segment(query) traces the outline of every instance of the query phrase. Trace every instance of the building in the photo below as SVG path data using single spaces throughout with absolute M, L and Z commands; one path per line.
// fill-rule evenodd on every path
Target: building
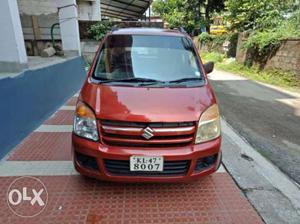
M 42 121 L 52 113 L 80 88 L 86 76 L 85 65 L 81 55 L 80 35 L 78 21 L 99 21 L 103 18 L 110 18 L 130 20 L 136 20 L 141 19 L 151 1 L 140 0 L 36 0 L 0 0 L 0 25 L 1 29 L 0 42 L 0 100 L 5 110 L 0 110 L 0 134 L 0 158 L 16 145 L 31 132 L 39 126 Z M 51 36 L 53 36 L 55 44 L 60 44 L 64 53 L 63 57 L 56 56 L 50 57 L 39 57 L 40 50 L 52 45 Z M 53 31 L 51 35 L 51 26 Z
M 0 49 L 2 49 L 0 53 L 0 72 L 17 72 L 27 68 L 28 60 L 27 55 L 33 56 L 40 55 L 40 50 L 52 45 L 52 39 L 61 41 L 62 48 L 66 56 L 70 56 L 81 55 L 80 42 L 80 37 L 78 25 L 78 21 L 99 21 L 103 18 L 113 18 L 121 20 L 137 20 L 142 18 L 145 12 L 151 3 L 151 0 L 58 0 L 3 0 L 0 4 L 0 23 L 2 30 L 0 38 Z

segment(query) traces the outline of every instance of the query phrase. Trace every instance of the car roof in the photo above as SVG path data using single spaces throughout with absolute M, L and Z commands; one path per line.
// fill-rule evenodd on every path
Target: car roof
M 167 29 L 155 28 L 121 28 L 114 30 L 109 34 L 112 35 L 154 35 L 173 36 L 177 36 L 181 37 L 186 36 L 186 34 L 178 31 L 178 30 Z

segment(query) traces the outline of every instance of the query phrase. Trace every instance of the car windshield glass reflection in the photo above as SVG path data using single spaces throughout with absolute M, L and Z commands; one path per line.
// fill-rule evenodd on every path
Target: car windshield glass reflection
M 128 80 L 139 82 L 143 82 L 143 80 L 153 80 L 157 83 L 175 81 L 173 80 L 193 81 L 202 80 L 202 75 L 194 48 L 191 40 L 185 37 L 180 37 L 145 35 L 110 35 L 107 39 L 99 55 L 95 70 L 93 77 L 95 79 L 102 80 L 108 82 L 107 80 L 115 81 Z

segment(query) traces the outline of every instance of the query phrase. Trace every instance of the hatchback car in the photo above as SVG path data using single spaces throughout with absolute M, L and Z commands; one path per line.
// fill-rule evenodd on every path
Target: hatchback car
M 72 138 L 74 165 L 77 171 L 82 174 L 104 180 L 132 182 L 168 182 L 189 181 L 215 172 L 219 167 L 221 160 L 221 152 L 220 117 L 215 95 L 207 79 L 207 74 L 213 70 L 213 63 L 202 64 L 200 58 L 192 40 L 186 33 L 174 30 L 147 28 L 125 28 L 112 31 L 105 36 L 100 45 L 79 96 L 76 108 Z

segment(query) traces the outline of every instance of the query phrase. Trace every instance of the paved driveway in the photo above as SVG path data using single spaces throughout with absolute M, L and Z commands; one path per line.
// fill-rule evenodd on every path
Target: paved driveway
M 295 181 L 300 183 L 300 95 L 286 92 L 263 85 L 250 80 L 224 72 L 216 71 L 210 75 L 211 82 L 214 88 L 221 107 L 221 112 L 226 121 L 237 131 L 255 148 Z
M 0 194 L 2 199 L 0 203 L 0 223 L 110 223 L 202 223 L 236 223 L 253 224 L 264 223 L 227 172 L 223 166 L 213 175 L 191 183 L 177 184 L 124 184 L 103 182 L 79 176 L 73 168 L 71 160 L 71 141 L 72 119 L 76 98 L 73 97 L 38 129 L 30 135 L 20 144 L 15 149 L 0 165 Z M 44 184 L 48 192 L 48 202 L 43 212 L 32 218 L 21 218 L 14 214 L 9 208 L 5 199 L 10 184 L 19 176 L 28 175 L 38 177 Z M 227 140 L 227 146 L 231 147 L 229 137 L 224 136 Z M 25 180 L 18 185 L 27 185 Z M 30 205 L 25 211 L 30 213 Z

